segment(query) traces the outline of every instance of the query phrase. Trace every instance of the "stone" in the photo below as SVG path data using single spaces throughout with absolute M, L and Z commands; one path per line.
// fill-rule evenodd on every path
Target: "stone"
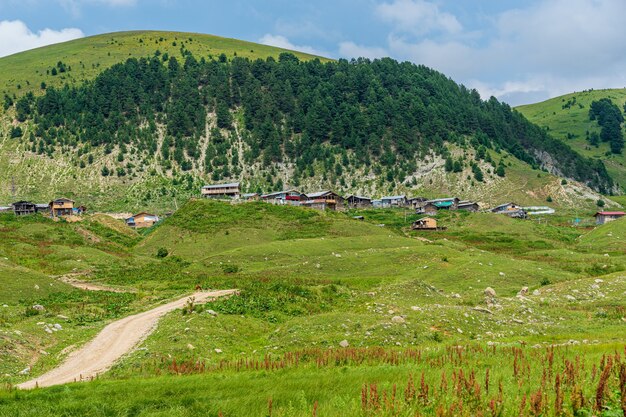
M 416 311 L 422 311 L 421 307 L 417 306 L 413 306 L 412 305 L 411 310 Z
M 344 339 L 345 340 L 343 340 L 338 344 L 343 348 L 347 348 L 349 346 L 349 342 L 348 341 Z
M 532 294 L 533 296 L 537 296 L 541 295 L 541 291 L 537 289 L 533 291 Z
M 60 324 L 56 323 L 53 326 L 54 329 L 58 330 L 62 330 L 62 326 Z
M 457 293 L 454 293 L 450 296 L 453 298 L 460 299 L 461 297 L 461 295 Z
M 403 317 L 399 316 L 395 316 L 390 320 L 394 323 L 396 323 L 401 324 L 406 322 L 406 321 Z
M 213 350 L 215 351 L 215 353 L 221 354 L 222 352 L 222 350 L 218 348 L 217 348 Z
M 24 368 L 23 370 L 18 373 L 21 375 L 27 375 L 29 374 L 31 369 L 29 365 L 28 367 Z
M 217 316 L 218 314 L 218 313 L 211 309 L 207 310 L 207 313 L 212 316 Z
M 50 334 L 54 332 L 48 327 L 44 327 L 44 331 Z
M 3 307 L 4 308 L 8 308 L 9 306 L 7 304 L 3 304 L 2 308 Z
M 570 295 L 566 295 L 565 298 L 570 301 L 576 301 L 576 298 Z
M 34 287 L 35 290 L 39 290 L 40 289 L 39 285 L 35 284 Z
M 517 295 L 520 296 L 526 296 L 528 294 L 529 288 L 525 286 L 526 287 L 522 287 L 520 291 L 519 291 Z
M 187 348 L 190 350 L 192 350 L 196 348 L 191 344 L 187 344 Z
M 522 324 L 524 323 L 522 320 L 518 319 L 514 319 L 516 318 L 512 319 L 513 322 L 518 324 Z
M 484 293 L 486 297 L 495 298 L 496 296 L 496 292 L 493 288 L 489 287 L 487 287 L 484 291 Z
M 489 309 L 477 306 L 472 309 L 479 312 L 487 313 L 488 314 L 492 314 L 494 313 L 490 310 Z
M 499 275 L 503 277 L 505 276 L 505 273 L 503 272 L 499 272 Z
M 36 304 L 32 306 L 32 310 L 33 309 L 37 311 L 43 311 L 45 310 L 44 306 L 43 306 L 39 304 Z
M 62 315 L 57 315 L 57 319 L 58 318 L 65 320 L 70 319 L 66 316 Z

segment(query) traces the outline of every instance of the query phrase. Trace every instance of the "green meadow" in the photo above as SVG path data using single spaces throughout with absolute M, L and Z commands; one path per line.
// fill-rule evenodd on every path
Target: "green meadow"
M 599 227 L 572 227 L 573 212 L 538 220 L 519 220 L 487 213 L 442 212 L 436 217 L 445 230 L 436 232 L 410 231 L 410 223 L 417 217 L 406 210 L 358 210 L 340 213 L 254 203 L 232 204 L 192 199 L 171 217 L 140 234 L 105 216 L 88 216 L 80 223 L 53 222 L 44 218 L 0 216 L 0 305 L 0 377 L 5 387 L 0 393 L 0 416 L 94 415 L 99 416 L 232 416 L 249 415 L 276 416 L 327 415 L 332 416 L 619 415 L 626 390 L 620 387 L 620 371 L 625 375 L 626 265 L 625 219 Z M 111 321 L 193 291 L 197 284 L 206 289 L 240 288 L 240 295 L 169 313 L 139 347 L 95 381 L 19 392 L 11 386 L 49 369 Z M 127 292 L 88 292 L 67 286 L 57 278 L 67 274 Z M 48 334 L 43 328 L 57 322 L 64 328 Z M 32 305 L 41 304 L 46 311 L 33 311 Z M 19 374 L 30 365 L 29 375 Z M 489 286 L 496 294 L 485 294 Z

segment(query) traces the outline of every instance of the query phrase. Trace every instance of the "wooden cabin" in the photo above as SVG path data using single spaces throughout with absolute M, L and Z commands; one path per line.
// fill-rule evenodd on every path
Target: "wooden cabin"
M 272 204 L 279 205 L 288 205 L 297 206 L 301 204 L 301 202 L 307 199 L 305 194 L 297 190 L 290 189 L 262 195 L 260 198 L 261 200 Z
M 438 230 L 437 221 L 437 220 L 431 217 L 423 217 L 423 218 L 416 220 L 412 225 L 412 230 Z
M 597 212 L 594 216 L 596 219 L 596 224 L 598 225 L 602 225 L 609 222 L 616 220 L 625 216 L 626 214 L 625 212 L 618 211 L 614 211 L 610 212 L 608 211 L 605 211 L 601 212 Z
M 335 210 L 343 208 L 344 204 L 344 200 L 343 197 L 331 191 L 321 191 L 318 192 L 306 194 L 306 200 L 301 202 L 301 205 L 307 207 L 322 210 Z
M 438 211 L 438 208 L 432 203 L 428 202 L 416 208 L 416 214 L 426 214 L 432 216 L 432 215 L 436 215 Z
M 49 203 L 51 214 L 54 217 L 68 216 L 73 214 L 74 210 L 74 206 L 75 202 L 72 200 L 65 198 L 59 198 Z
M 238 199 L 240 196 L 240 182 L 233 182 L 235 183 L 216 184 L 210 185 L 206 185 L 202 187 L 201 192 L 202 197 L 206 198 L 219 199 Z
M 422 206 L 426 203 L 427 199 L 423 197 L 411 197 L 413 198 L 409 198 L 407 202 L 409 206 L 415 209 L 416 209 L 421 206 Z
M 475 202 L 467 201 L 460 201 L 458 204 L 457 209 L 459 210 L 463 210 L 473 212 L 478 212 L 480 208 L 479 204 Z
M 257 201 L 260 199 L 260 195 L 257 193 L 246 193 L 241 196 L 242 200 L 247 201 Z
M 15 215 L 17 216 L 32 215 L 38 212 L 37 204 L 26 201 L 17 201 L 19 202 L 12 203 L 11 206 Z
M 456 196 L 451 198 L 443 198 L 430 200 L 426 201 L 436 206 L 438 210 L 457 210 L 460 201 Z
M 146 228 L 151 227 L 159 221 L 159 217 L 153 214 L 142 212 L 140 213 L 136 214 L 126 220 L 126 224 L 130 227 L 135 228 Z
M 490 211 L 497 214 L 503 214 L 513 218 L 522 218 L 524 219 L 528 217 L 526 212 L 523 208 L 512 202 L 507 203 L 497 206 Z
M 352 195 L 345 198 L 346 207 L 359 209 L 364 208 L 368 208 L 372 207 L 372 199 L 368 197 Z
M 385 196 L 381 198 L 383 208 L 399 207 L 403 207 L 407 206 L 408 202 L 408 198 L 404 195 L 399 195 L 397 196 Z

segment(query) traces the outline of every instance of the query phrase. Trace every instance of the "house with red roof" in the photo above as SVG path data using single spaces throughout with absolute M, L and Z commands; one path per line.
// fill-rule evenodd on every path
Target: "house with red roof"
M 594 216 L 596 219 L 596 223 L 597 225 L 601 225 L 611 221 L 613 221 L 625 216 L 626 214 L 625 212 L 617 211 L 603 211 L 601 212 L 597 212 Z

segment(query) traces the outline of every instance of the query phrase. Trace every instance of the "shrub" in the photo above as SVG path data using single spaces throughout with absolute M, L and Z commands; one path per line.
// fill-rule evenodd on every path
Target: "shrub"
M 162 247 L 158 249 L 157 252 L 156 256 L 159 258 L 164 258 L 168 256 L 169 254 L 168 250 L 166 248 Z
M 222 267 L 223 272 L 227 274 L 231 274 L 236 273 L 240 271 L 240 267 L 238 265 L 234 264 L 223 264 Z
M 551 282 L 547 277 L 543 277 L 545 278 L 542 278 L 540 282 L 541 286 L 543 286 L 550 285 L 551 283 Z
M 605 201 L 601 199 L 599 199 L 598 201 L 597 199 L 596 205 L 599 207 L 604 207 L 605 205 Z

